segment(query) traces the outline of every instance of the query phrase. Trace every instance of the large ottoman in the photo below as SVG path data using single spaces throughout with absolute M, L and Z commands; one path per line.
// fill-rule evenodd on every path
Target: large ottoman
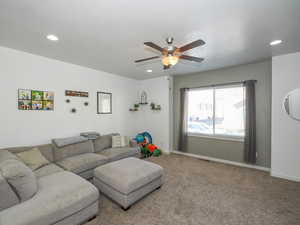
M 156 164 L 139 159 L 131 157 L 110 163 L 97 167 L 94 171 L 94 183 L 98 188 L 100 192 L 101 192 L 122 206 L 123 209 L 126 210 L 135 202 L 154 190 L 159 188 L 162 184 L 162 180 L 163 168 Z

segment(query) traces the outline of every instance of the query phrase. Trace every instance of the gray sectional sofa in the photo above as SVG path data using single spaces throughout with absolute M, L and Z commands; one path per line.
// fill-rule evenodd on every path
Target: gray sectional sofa
M 130 147 L 116 148 L 112 148 L 112 138 L 113 134 L 101 136 L 94 140 L 85 140 L 79 143 L 71 144 L 61 147 L 57 147 L 54 143 L 50 144 L 37 146 L 0 149 L 0 225 L 67 225 L 71 224 L 74 225 L 83 223 L 96 215 L 98 211 L 99 197 L 98 189 L 94 185 L 87 181 L 93 178 L 93 172 L 95 168 L 106 163 L 129 157 L 140 157 L 139 149 L 135 142 L 131 142 Z M 22 162 L 15 154 L 32 149 L 33 147 L 37 147 L 43 155 L 50 163 L 33 171 Z

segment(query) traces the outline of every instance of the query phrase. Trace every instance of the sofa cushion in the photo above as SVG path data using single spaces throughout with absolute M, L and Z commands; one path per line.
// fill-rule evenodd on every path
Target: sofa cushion
M 47 176 L 52 174 L 64 171 L 65 170 L 60 167 L 52 163 L 47 165 L 46 165 L 34 171 L 35 174 L 37 178 L 44 177 L 42 176 Z
M 95 152 L 100 152 L 104 150 L 104 149 L 111 148 L 112 146 L 112 136 L 118 136 L 121 134 L 117 133 L 114 133 L 105 135 L 99 137 L 94 140 L 94 146 Z
M 117 135 L 119 136 L 112 136 L 112 148 L 121 147 L 128 147 L 129 145 L 129 137 L 125 136 L 121 136 Z
M 12 189 L 8 183 L 7 182 L 6 180 L 2 175 L 0 170 L 0 211 L 4 209 L 8 208 L 19 203 L 19 200 L 16 194 Z
M 35 170 L 50 163 L 47 159 L 43 156 L 38 148 L 33 148 L 33 149 L 26 151 L 18 153 L 16 155 L 19 159 L 27 165 L 30 169 Z
M 125 158 L 132 157 L 138 157 L 140 156 L 140 152 L 138 148 L 136 147 L 123 147 L 119 148 L 112 148 L 106 149 L 101 152 L 100 152 L 96 154 L 102 155 L 106 157 L 107 157 L 110 162 L 118 160 Z
M 162 167 L 154 163 L 135 158 L 127 158 L 121 160 L 110 163 L 97 168 L 94 171 L 94 177 L 109 186 L 123 194 L 128 194 L 151 182 L 156 179 L 161 177 L 163 172 Z
M 25 201 L 29 199 L 37 192 L 38 188 L 36 179 L 35 175 L 32 170 L 25 165 L 25 164 L 20 161 L 16 159 L 9 159 L 0 163 L 0 170 L 2 175 L 15 192 L 21 202 Z
M 59 148 L 54 144 L 53 144 L 55 160 L 58 161 L 62 160 L 66 158 L 78 155 L 85 153 L 92 153 L 94 152 L 94 148 L 93 143 L 91 140 L 88 140 L 83 142 L 65 146 L 60 148 Z
M 85 153 L 87 154 L 83 154 L 67 158 L 61 161 L 58 161 L 57 163 L 58 165 L 66 170 L 73 172 L 77 174 L 81 173 L 85 171 L 93 169 L 108 162 L 108 159 L 104 156 L 98 154 L 92 153 Z
M 94 146 L 95 152 L 100 152 L 107 148 L 111 148 L 112 146 L 112 136 L 110 135 L 104 135 L 99 137 L 94 140 Z
M 52 143 L 58 147 L 60 147 L 58 148 L 64 147 L 68 145 L 71 145 L 79 143 L 84 142 L 89 139 L 82 136 L 74 136 L 72 137 L 62 138 L 58 138 L 52 139 Z
M 12 153 L 7 150 L 1 149 L 0 152 L 0 163 L 6 160 L 11 159 L 17 159 L 17 157 Z
M 65 171 L 46 176 L 38 179 L 39 191 L 35 196 L 27 201 L 7 209 L 0 212 L 0 220 L 3 225 L 26 225 L 57 224 L 58 222 L 79 212 L 98 202 L 99 194 L 97 188 L 87 181 L 80 177 L 70 172 Z
M 16 154 L 22 152 L 30 150 L 35 147 L 37 147 L 45 158 L 49 161 L 52 162 L 54 161 L 54 159 L 52 145 L 50 144 L 44 144 L 46 145 L 31 146 L 15 147 L 9 148 L 5 148 L 10 152 Z

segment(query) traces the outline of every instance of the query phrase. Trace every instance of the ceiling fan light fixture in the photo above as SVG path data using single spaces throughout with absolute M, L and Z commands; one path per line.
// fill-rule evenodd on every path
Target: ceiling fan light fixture
M 177 64 L 179 60 L 179 57 L 178 56 L 168 55 L 166 57 L 165 55 L 162 59 L 162 61 L 163 65 L 168 66 L 170 65 L 173 66 Z
M 273 46 L 277 45 L 282 43 L 282 40 L 274 40 L 270 42 L 270 45 Z
M 58 41 L 59 39 L 56 35 L 50 34 L 48 36 L 47 34 L 47 39 L 51 41 Z
M 170 37 L 166 39 L 167 44 L 169 44 L 165 47 L 161 47 L 156 44 L 152 42 L 144 42 L 144 45 L 160 52 L 161 55 L 159 55 L 142 59 L 136 60 L 134 61 L 135 63 L 144 62 L 149 60 L 161 58 L 161 61 L 164 66 L 163 67 L 164 70 L 168 69 L 177 64 L 179 60 L 187 60 L 200 63 L 205 59 L 197 57 L 193 56 L 185 55 L 183 53 L 191 49 L 204 45 L 205 43 L 204 41 L 200 39 L 196 40 L 178 48 L 178 47 L 172 44 L 173 43 L 173 39 L 174 38 Z

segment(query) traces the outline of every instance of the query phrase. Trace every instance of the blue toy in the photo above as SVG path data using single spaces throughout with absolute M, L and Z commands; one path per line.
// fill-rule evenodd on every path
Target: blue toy
M 145 132 L 141 133 L 140 133 L 135 137 L 135 141 L 136 140 L 138 144 L 152 144 L 152 136 L 149 134 L 151 133 Z

